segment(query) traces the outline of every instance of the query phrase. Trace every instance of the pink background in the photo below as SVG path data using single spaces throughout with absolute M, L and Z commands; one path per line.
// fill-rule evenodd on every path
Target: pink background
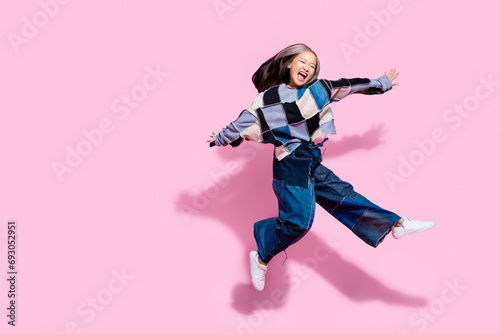
M 0 277 L 7 277 L 6 222 L 17 221 L 17 328 L 7 325 L 7 279 L 0 279 L 1 333 L 369 333 L 391 334 L 496 332 L 499 303 L 498 236 L 500 230 L 496 214 L 499 181 L 498 136 L 500 93 L 498 4 L 490 1 L 463 2 L 451 1 L 274 1 L 254 0 L 158 1 L 3 1 L 0 7 L 1 62 L 0 181 Z M 435 221 L 438 226 L 423 234 L 395 241 L 390 235 L 378 249 L 371 249 L 319 207 L 312 231 L 285 254 L 278 255 L 269 268 L 266 290 L 258 294 L 250 285 L 246 255 L 254 247 L 253 222 L 275 215 L 278 207 L 271 189 L 271 147 L 246 142 L 238 148 L 207 148 L 208 135 L 235 119 L 258 95 L 249 78 L 261 63 L 286 46 L 298 42 L 309 44 L 318 54 L 322 64 L 321 78 L 378 77 L 393 66 L 400 70 L 399 85 L 383 96 L 351 96 L 334 107 L 338 135 L 326 143 L 325 164 L 369 199 L 404 216 Z M 65 165 L 68 149 L 86 154 L 58 177 L 53 164 Z M 401 178 L 391 187 L 386 177 L 389 172 Z M 129 94 L 137 100 L 128 107 L 122 100 Z M 357 52 L 347 55 L 341 51 L 349 45 Z M 93 145 L 83 133 L 93 133 Z M 452 110 L 461 106 L 464 117 Z M 439 134 L 431 145 L 433 131 Z M 160 72 L 153 80 L 149 72 Z

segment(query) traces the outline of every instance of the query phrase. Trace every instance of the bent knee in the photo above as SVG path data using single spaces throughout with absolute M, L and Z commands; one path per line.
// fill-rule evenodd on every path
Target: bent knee
M 282 221 L 282 223 L 279 229 L 279 231 L 274 231 L 278 234 L 280 234 L 280 239 L 286 238 L 290 241 L 296 241 L 302 237 L 304 235 L 310 230 L 310 226 L 306 227 L 303 227 L 296 224 L 284 221 Z

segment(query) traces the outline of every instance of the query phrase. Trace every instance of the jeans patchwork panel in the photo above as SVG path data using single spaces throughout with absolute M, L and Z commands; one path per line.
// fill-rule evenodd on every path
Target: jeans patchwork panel
M 355 201 L 357 194 L 354 190 L 351 184 L 342 180 L 328 168 L 323 165 L 319 164 L 315 170 L 313 175 L 315 182 L 315 189 L 320 199 L 330 203 L 331 204 L 325 203 L 329 209 L 322 205 L 327 211 L 331 212 L 338 202 L 339 203 L 344 198 L 348 198 Z
M 366 210 L 366 208 L 355 201 L 349 198 L 345 197 L 334 209 L 331 213 L 332 215 L 350 229 L 352 229 L 359 217 L 363 215 Z
M 254 224 L 254 236 L 258 247 L 259 257 L 263 260 L 268 257 L 272 250 L 276 248 L 281 242 L 276 234 L 272 231 L 279 226 L 278 219 L 274 217 L 268 219 L 262 220 Z
M 279 239 L 279 241 L 272 250 L 270 250 L 268 257 L 264 261 L 266 262 L 279 253 L 285 250 L 290 246 L 298 241 L 307 233 L 309 229 L 304 229 L 296 225 L 288 223 L 283 221 L 279 227 L 275 229 L 273 234 Z
M 277 180 L 273 180 L 273 187 L 279 203 L 279 220 L 301 227 L 299 228 L 308 228 L 311 226 L 315 210 L 315 203 L 314 188 L 312 184 L 312 180 L 309 181 L 309 186 L 305 188 L 287 185 L 284 181 Z
M 290 155 L 279 161 L 274 158 L 273 165 L 273 178 L 276 180 L 282 180 L 286 185 L 293 186 L 297 186 L 303 188 L 308 188 L 309 180 L 310 176 L 310 172 L 311 158 L 298 158 Z
M 275 195 L 278 201 L 278 202 L 280 209 L 283 205 L 283 197 L 284 181 L 280 180 L 273 179 L 272 182 L 272 187 Z
M 368 244 L 373 247 L 377 247 L 380 242 L 382 242 L 385 237 L 390 231 L 394 223 L 388 219 L 377 213 L 369 209 L 368 208 L 361 216 L 352 229 L 352 231 L 360 238 Z

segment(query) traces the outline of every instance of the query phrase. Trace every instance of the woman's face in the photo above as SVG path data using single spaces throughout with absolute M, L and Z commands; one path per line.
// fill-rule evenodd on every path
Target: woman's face
M 287 85 L 294 88 L 298 88 L 306 84 L 313 76 L 315 72 L 316 68 L 316 58 L 315 54 L 309 51 L 304 51 L 295 57 L 292 62 L 289 66 L 290 72 L 290 81 Z

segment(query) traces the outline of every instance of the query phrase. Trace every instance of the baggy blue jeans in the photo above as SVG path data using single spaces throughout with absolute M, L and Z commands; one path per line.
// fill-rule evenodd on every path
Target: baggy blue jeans
M 311 228 L 314 216 L 316 202 L 370 246 L 377 247 L 401 217 L 376 205 L 361 195 L 354 191 L 352 185 L 340 179 L 330 170 L 321 164 L 322 158 L 319 147 L 323 145 L 310 142 L 302 144 L 289 155 L 280 161 L 274 158 L 273 165 L 273 189 L 278 200 L 279 208 L 279 216 L 262 220 L 254 224 L 254 235 L 257 245 L 260 259 L 267 263 L 276 255 L 301 239 Z

